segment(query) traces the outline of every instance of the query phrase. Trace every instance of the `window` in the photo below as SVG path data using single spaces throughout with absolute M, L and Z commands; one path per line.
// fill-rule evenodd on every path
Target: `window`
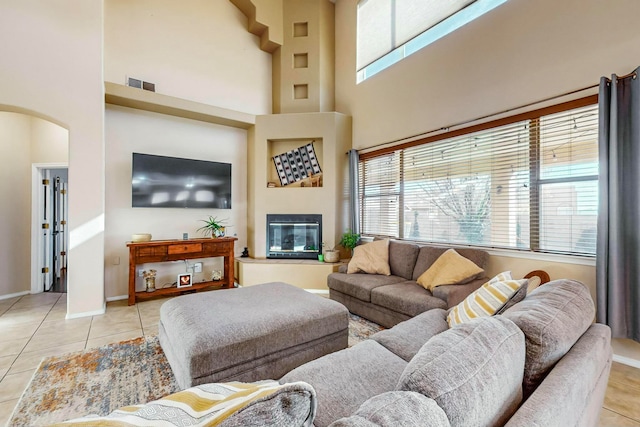
M 410 143 L 401 148 L 362 154 L 360 165 L 361 232 L 366 235 L 384 236 L 408 240 L 576 254 L 595 254 L 598 196 L 598 155 L 597 140 L 598 126 L 597 105 L 588 105 L 549 113 L 549 109 L 508 120 L 501 120 L 498 125 L 483 125 L 481 131 L 456 131 L 456 136 L 441 136 L 428 141 Z
M 443 37 L 507 1 L 502 0 L 361 0 L 358 5 L 357 32 L 357 82 L 359 83 L 417 51 Z

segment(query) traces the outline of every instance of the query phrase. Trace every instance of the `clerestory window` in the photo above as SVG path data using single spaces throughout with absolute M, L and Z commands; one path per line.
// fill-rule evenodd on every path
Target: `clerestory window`
M 507 1 L 506 0 L 362 0 L 358 4 L 357 31 L 357 84 L 474 20 Z

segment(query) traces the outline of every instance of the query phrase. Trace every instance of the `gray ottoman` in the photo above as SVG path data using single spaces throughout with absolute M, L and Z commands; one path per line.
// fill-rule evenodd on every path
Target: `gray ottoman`
M 180 387 L 184 389 L 195 385 L 212 382 L 237 381 L 255 381 L 263 379 L 278 379 L 291 370 L 307 362 L 333 352 L 346 348 L 348 343 L 348 310 L 341 304 L 284 283 L 268 283 L 249 287 L 198 293 L 177 297 L 164 303 L 160 309 L 159 340 Z

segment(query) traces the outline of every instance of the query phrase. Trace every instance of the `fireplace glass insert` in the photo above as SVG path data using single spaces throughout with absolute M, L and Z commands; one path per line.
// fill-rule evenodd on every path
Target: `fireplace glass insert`
M 267 258 L 294 259 L 317 259 L 317 256 L 322 253 L 321 240 L 322 242 L 322 215 L 316 214 L 267 214 Z

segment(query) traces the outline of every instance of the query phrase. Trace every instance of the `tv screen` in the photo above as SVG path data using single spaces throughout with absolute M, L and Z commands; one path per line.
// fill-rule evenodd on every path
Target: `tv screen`
M 132 207 L 199 208 L 231 209 L 231 164 L 190 159 L 167 157 L 147 154 L 133 153 L 132 168 Z

